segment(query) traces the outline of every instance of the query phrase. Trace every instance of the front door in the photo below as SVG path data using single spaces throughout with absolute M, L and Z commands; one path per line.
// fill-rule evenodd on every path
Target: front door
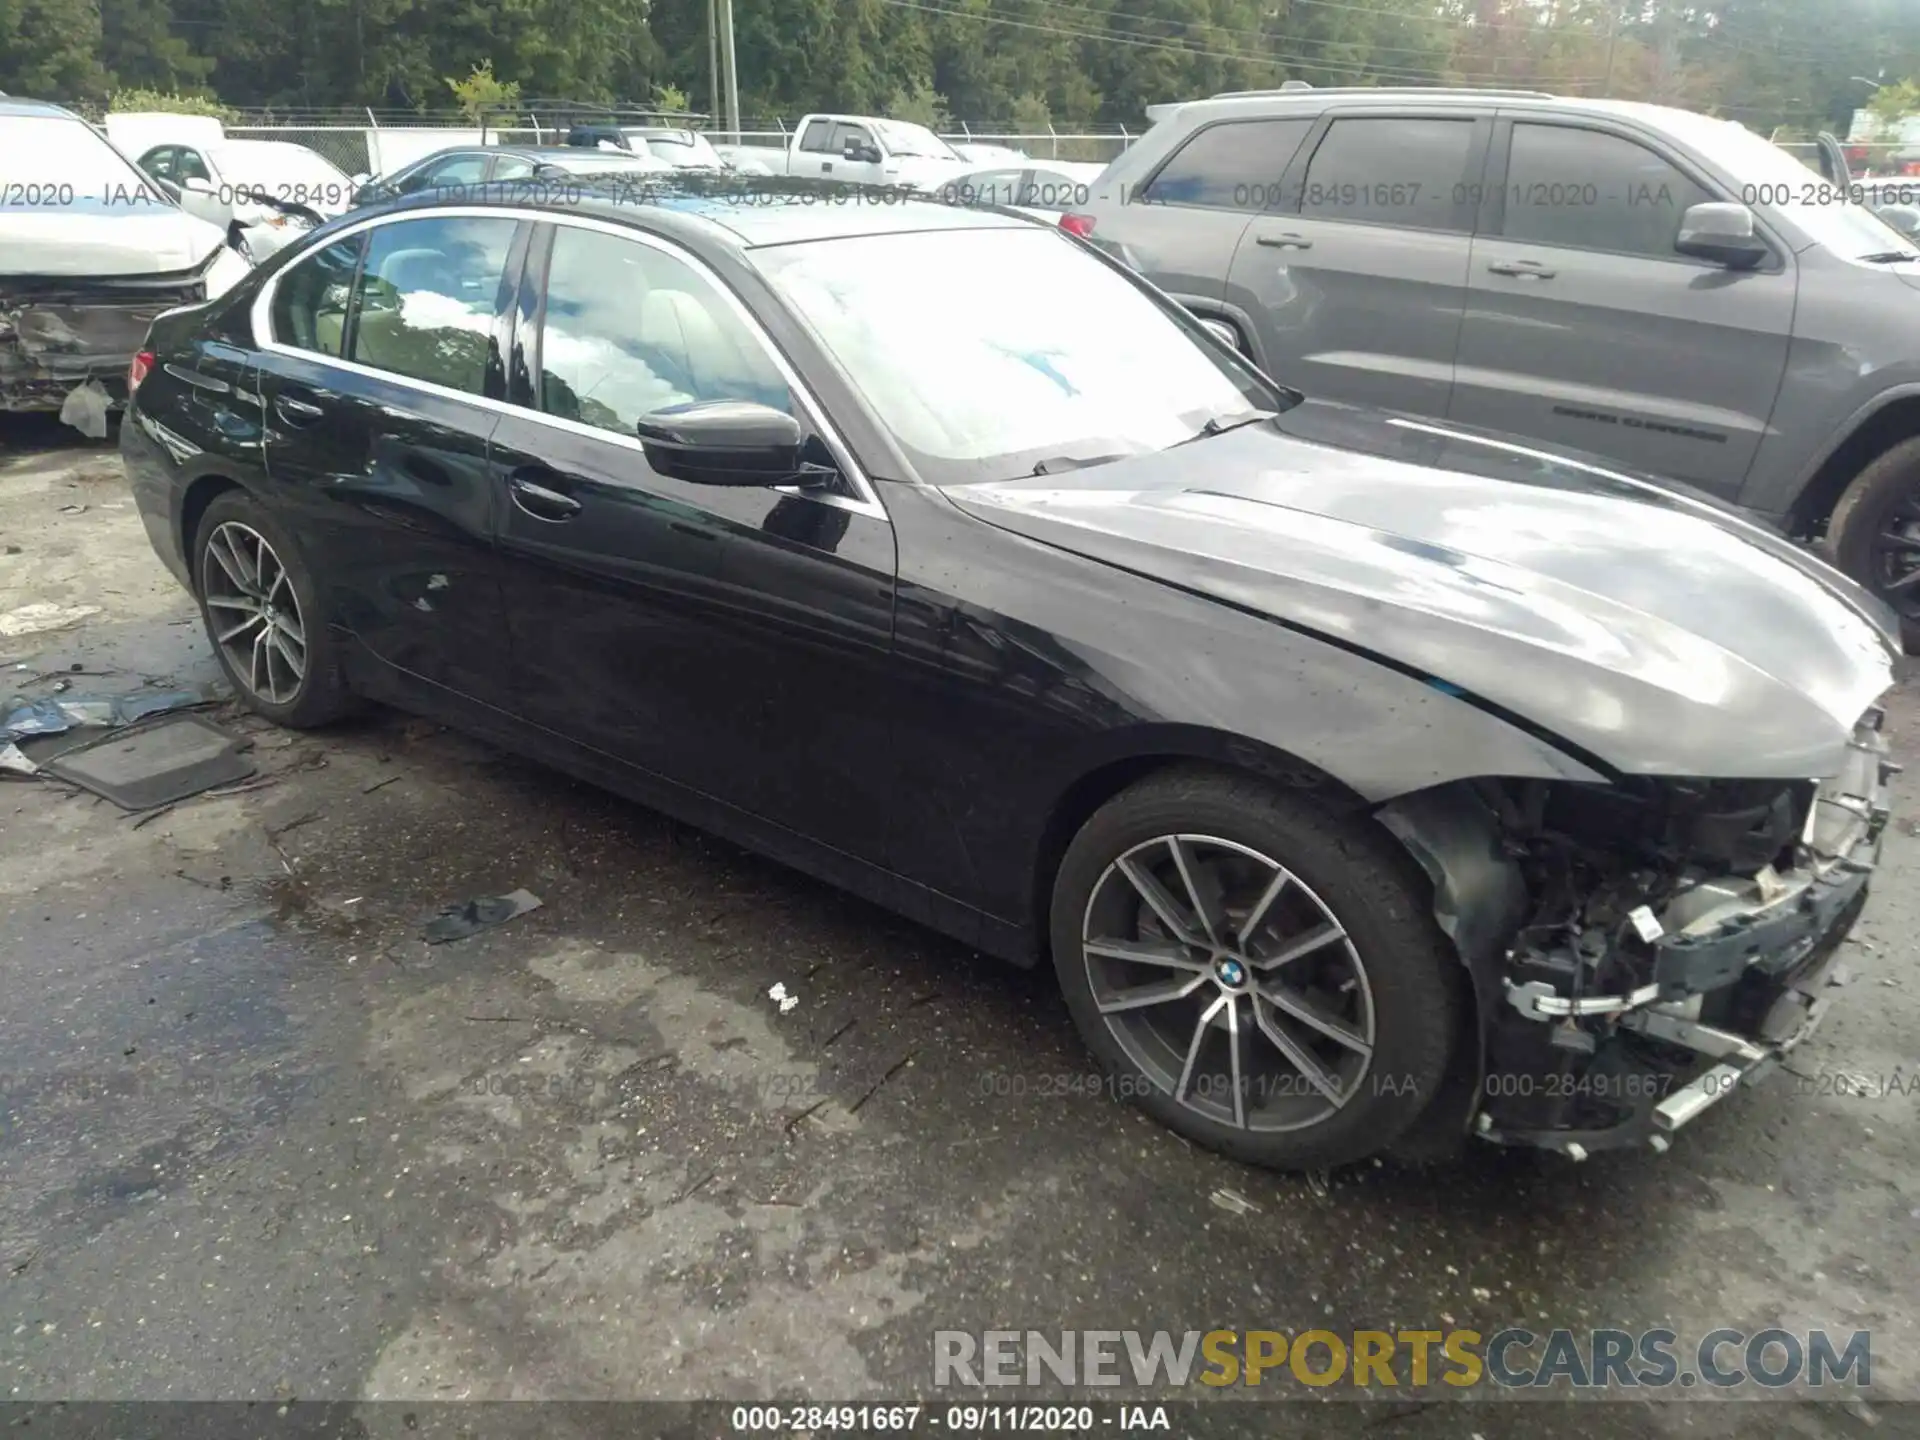
M 1319 398 L 1441 417 L 1446 411 L 1466 292 L 1474 198 L 1492 119 L 1456 112 L 1444 114 L 1337 114 L 1292 166 L 1281 204 L 1257 214 L 1240 239 L 1226 287 L 1226 303 L 1254 316 L 1264 368 L 1283 381 Z
M 1730 498 L 1737 493 L 1764 434 L 1785 368 L 1795 305 L 1795 272 L 1784 246 L 1755 270 L 1736 271 L 1674 252 L 1682 212 L 1693 203 L 1733 199 L 1639 138 L 1601 126 L 1515 119 L 1490 171 L 1489 198 L 1473 247 L 1450 419 L 1604 454 L 1627 467 L 1682 479 Z
M 326 608 L 400 684 L 423 683 L 498 706 L 506 699 L 505 627 L 492 536 L 494 521 L 486 448 L 505 388 L 494 339 L 519 227 L 510 217 L 435 216 L 382 223 L 305 258 L 279 280 L 271 301 L 273 339 L 261 346 L 260 378 L 268 474 L 300 516 L 299 541 L 327 598 Z
M 693 484 L 655 473 L 633 428 L 649 412 L 693 401 L 745 398 L 787 410 L 811 425 L 811 413 L 759 329 L 717 281 L 686 257 L 632 233 L 566 222 L 552 228 L 543 299 L 526 362 L 526 414 L 503 417 L 492 444 L 521 714 L 580 744 L 855 855 L 878 861 L 883 844 L 889 716 L 882 690 L 889 652 L 895 551 L 892 529 L 879 505 L 851 482 L 800 492 Z M 832 464 L 835 455 L 819 440 L 815 458 Z

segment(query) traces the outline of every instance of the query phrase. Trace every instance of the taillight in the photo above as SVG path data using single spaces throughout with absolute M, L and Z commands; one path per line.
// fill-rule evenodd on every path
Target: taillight
M 130 363 L 127 375 L 127 390 L 129 397 L 133 395 L 153 366 L 156 358 L 153 352 L 143 350 L 135 355 Z
M 1073 213 L 1062 213 L 1058 226 L 1069 233 L 1082 238 L 1090 237 L 1094 231 L 1096 223 L 1095 217 L 1089 215 Z

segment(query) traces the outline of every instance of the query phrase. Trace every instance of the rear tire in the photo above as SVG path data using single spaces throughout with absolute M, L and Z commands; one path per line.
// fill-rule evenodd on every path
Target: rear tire
M 341 673 L 339 643 L 320 605 L 318 591 L 292 538 L 268 510 L 243 491 L 230 491 L 215 498 L 201 518 L 193 542 L 193 572 L 209 642 L 238 698 L 256 712 L 291 729 L 325 725 L 348 712 L 354 705 Z
M 1262 781 L 1221 771 L 1182 768 L 1152 776 L 1121 793 L 1090 818 L 1068 848 L 1055 883 L 1049 924 L 1055 968 L 1075 1023 L 1120 1095 L 1200 1145 L 1249 1162 L 1284 1169 L 1341 1165 L 1384 1151 L 1414 1128 L 1437 1095 L 1451 1059 L 1466 976 L 1431 916 L 1431 902 L 1410 862 L 1372 821 L 1339 817 Z
M 1830 558 L 1844 572 L 1899 611 L 1907 650 L 1920 650 L 1920 436 L 1892 446 L 1860 471 L 1837 503 L 1827 524 L 1825 547 Z

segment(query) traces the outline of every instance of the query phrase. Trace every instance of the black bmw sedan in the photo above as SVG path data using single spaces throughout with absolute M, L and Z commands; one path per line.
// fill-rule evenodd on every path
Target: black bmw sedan
M 1430 1154 L 1462 1135 L 1565 1152 L 1651 1145 L 1775 1062 L 1816 1023 L 1834 950 L 1864 906 L 1887 813 L 1888 762 L 1875 704 L 1894 679 L 1891 616 L 1830 568 L 1701 500 L 1496 436 L 1315 402 L 1264 377 L 1148 284 L 1071 237 L 1016 215 L 850 192 L 741 193 L 689 185 L 564 204 L 407 201 L 335 220 L 215 301 L 162 316 L 133 368 L 122 447 L 155 551 L 200 601 L 209 638 L 244 702 L 286 726 L 320 726 L 363 697 L 437 717 L 728 837 L 1017 963 L 1049 963 L 1113 1090 L 1199 1143 L 1273 1166 L 1323 1166 L 1377 1153 Z

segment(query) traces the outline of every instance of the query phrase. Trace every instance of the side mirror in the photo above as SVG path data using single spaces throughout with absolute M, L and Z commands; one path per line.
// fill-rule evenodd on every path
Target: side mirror
M 1904 236 L 1914 238 L 1920 235 L 1920 208 L 1911 205 L 1891 204 L 1877 208 L 1875 213 Z
M 856 140 L 849 140 L 843 145 L 842 158 L 851 161 L 864 161 L 866 147 Z
M 357 187 L 366 186 L 373 178 L 369 172 L 360 172 L 351 177 L 351 183 Z
M 1756 232 L 1753 213 L 1747 206 L 1735 203 L 1707 202 L 1689 207 L 1682 216 L 1674 249 L 1679 253 L 1716 262 L 1732 269 L 1748 269 L 1760 263 L 1770 252 Z
M 787 413 L 756 402 L 725 400 L 694 403 L 656 411 L 638 420 L 635 428 L 649 462 L 659 474 L 699 484 L 769 487 L 793 482 L 808 469 L 800 456 L 805 436 L 799 422 Z

